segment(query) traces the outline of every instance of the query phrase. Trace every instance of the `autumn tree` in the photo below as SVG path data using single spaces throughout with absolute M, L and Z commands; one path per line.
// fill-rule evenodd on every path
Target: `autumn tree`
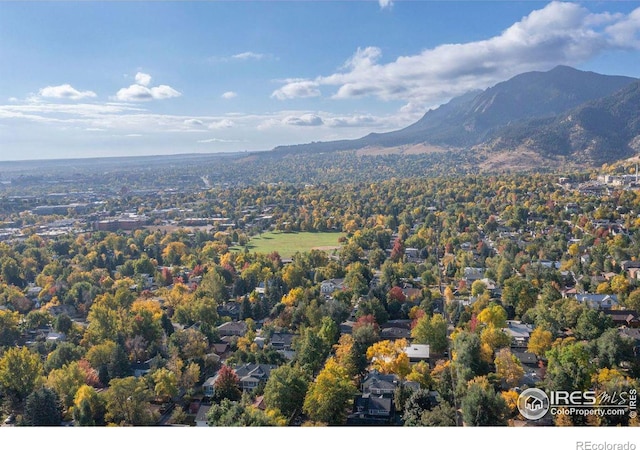
M 512 388 L 518 385 L 524 375 L 524 371 L 520 362 L 516 356 L 512 354 L 508 348 L 504 348 L 497 352 L 494 362 L 496 369 L 496 374 L 508 388 Z
M 47 378 L 46 385 L 52 389 L 58 394 L 63 406 L 67 409 L 73 405 L 75 396 L 79 388 L 85 384 L 86 374 L 77 361 L 73 361 L 59 369 L 55 369 L 50 372 Z
M 505 401 L 501 395 L 495 391 L 488 381 L 486 377 L 476 377 L 468 382 L 466 395 L 462 401 L 461 406 L 463 419 L 466 425 L 471 426 L 493 426 L 506 425 L 507 421 L 508 409 Z
M 161 368 L 155 371 L 154 371 L 151 377 L 154 383 L 154 391 L 156 398 L 167 401 L 178 394 L 178 380 L 175 373 L 165 368 Z
M 79 426 L 91 426 L 104 424 L 104 418 L 106 411 L 106 401 L 92 386 L 83 385 L 78 389 L 74 398 L 74 419 Z
M 266 384 L 264 391 L 264 399 L 268 408 L 276 409 L 280 411 L 283 416 L 289 418 L 296 412 L 300 412 L 304 403 L 305 397 L 309 383 L 307 373 L 298 366 L 292 366 L 284 365 L 271 371 L 270 376 Z
M 554 344 L 553 348 L 546 353 L 548 359 L 548 363 L 545 380 L 550 390 L 577 391 L 581 391 L 589 388 L 591 384 L 591 378 L 597 368 L 591 363 L 591 357 L 587 348 L 583 343 L 570 339 Z
M 387 374 L 392 373 L 397 375 L 403 380 L 411 370 L 408 356 L 404 349 L 408 346 L 406 339 L 400 339 L 395 341 L 385 340 L 375 343 L 367 349 L 366 355 L 367 359 L 371 360 L 371 365 L 373 369 L 377 370 L 381 373 Z
M 411 335 L 415 343 L 420 344 L 428 344 L 433 352 L 437 354 L 441 354 L 448 348 L 447 331 L 447 322 L 441 314 L 435 314 L 431 317 L 426 315 L 417 320 L 415 327 L 411 330 Z
M 43 381 L 43 368 L 40 358 L 37 354 L 32 352 L 26 347 L 14 347 L 7 350 L 0 359 L 0 386 L 4 389 L 5 393 L 14 398 L 19 403 L 25 400 L 28 395 L 37 387 L 41 385 Z
M 226 399 L 234 401 L 239 400 L 242 394 L 240 387 L 240 379 L 233 369 L 226 365 L 223 365 L 218 372 L 214 385 L 215 398 L 219 400 Z
M 0 310 L 0 347 L 3 346 L 8 347 L 13 346 L 20 335 L 19 325 L 20 323 L 20 314 L 17 312 L 13 312 L 4 310 Z
M 530 336 L 528 343 L 528 351 L 534 354 L 539 357 L 543 357 L 547 351 L 551 348 L 553 341 L 553 337 L 551 332 L 547 330 L 544 330 L 540 327 L 536 327 L 533 331 Z
M 110 380 L 109 389 L 105 392 L 106 408 L 105 419 L 110 423 L 123 426 L 138 426 L 151 425 L 154 421 L 150 409 L 150 402 L 152 394 L 143 378 L 130 377 Z
M 311 420 L 332 425 L 338 425 L 343 424 L 346 418 L 346 412 L 349 405 L 352 401 L 357 390 L 354 384 L 346 370 L 338 364 L 334 358 L 329 358 L 325 365 L 316 378 L 310 385 L 304 400 L 303 411 Z

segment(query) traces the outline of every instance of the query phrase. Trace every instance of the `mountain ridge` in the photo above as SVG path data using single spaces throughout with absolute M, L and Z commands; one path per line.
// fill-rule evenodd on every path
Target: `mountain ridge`
M 584 161 L 594 163 L 606 160 L 606 148 L 622 144 L 611 135 L 602 139 L 595 150 L 580 149 L 580 141 L 586 146 L 587 132 L 582 139 L 567 139 L 567 126 L 559 124 L 558 120 L 567 121 L 567 114 L 571 111 L 581 117 L 586 114 L 580 107 L 612 96 L 640 80 L 631 77 L 599 74 L 594 72 L 583 71 L 567 66 L 558 66 L 546 72 L 535 71 L 523 73 L 481 91 L 471 91 L 425 113 L 421 119 L 402 129 L 384 133 L 371 133 L 359 139 L 319 142 L 277 147 L 272 150 L 275 154 L 360 150 L 368 148 L 382 149 L 421 145 L 432 148 L 479 149 L 495 151 L 508 151 L 523 147 L 545 156 L 567 156 L 573 153 L 585 153 L 581 157 Z M 613 108 L 618 99 L 593 104 L 599 115 L 607 115 L 602 109 Z M 633 140 L 634 126 L 619 135 Z M 628 155 L 633 147 L 640 151 L 640 143 L 615 154 Z M 632 102 L 624 108 L 623 114 L 633 114 Z M 631 119 L 620 119 L 615 123 L 636 123 Z M 591 126 L 591 138 L 597 135 L 597 127 Z M 545 141 L 544 135 L 557 137 Z M 556 150 L 549 146 L 559 146 Z

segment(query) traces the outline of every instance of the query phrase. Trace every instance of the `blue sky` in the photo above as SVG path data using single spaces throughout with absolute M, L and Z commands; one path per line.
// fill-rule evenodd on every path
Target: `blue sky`
M 264 150 L 280 145 L 356 137 L 401 128 L 420 118 L 425 111 L 471 89 L 486 88 L 525 71 L 551 69 L 560 63 L 595 72 L 640 77 L 640 2 L 430 1 L 231 1 L 0 2 L 0 160 Z

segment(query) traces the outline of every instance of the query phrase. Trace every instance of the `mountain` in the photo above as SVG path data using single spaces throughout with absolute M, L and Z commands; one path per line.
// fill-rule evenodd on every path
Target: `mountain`
M 566 156 L 577 162 L 592 164 L 600 164 L 630 157 L 640 152 L 640 81 L 635 81 L 611 95 L 585 103 L 577 107 L 549 119 L 534 119 L 506 127 L 499 136 L 487 142 L 485 146 L 493 151 L 503 151 L 513 148 L 525 148 L 544 156 Z
M 363 149 L 368 147 L 383 148 L 422 144 L 448 148 L 470 148 L 478 146 L 498 151 L 507 151 L 509 147 L 535 143 L 534 149 L 544 154 L 550 153 L 549 144 L 561 145 L 560 154 L 567 154 L 577 151 L 583 139 L 594 138 L 590 133 L 576 134 L 577 126 L 588 125 L 587 129 L 596 134 L 603 131 L 585 117 L 601 116 L 604 112 L 596 113 L 585 105 L 612 95 L 637 82 L 635 78 L 620 76 L 612 76 L 582 71 L 566 66 L 559 66 L 547 72 L 529 72 L 518 75 L 483 91 L 470 92 L 428 112 L 417 122 L 403 129 L 387 133 L 373 133 L 359 139 L 276 147 L 275 153 L 325 152 Z M 591 108 L 607 109 L 627 97 L 631 103 L 619 111 L 619 115 L 634 109 L 629 93 L 593 105 Z M 565 138 L 570 126 L 557 121 L 568 121 L 567 113 L 577 108 L 570 116 L 572 120 L 579 116 L 581 125 L 574 125 L 571 144 Z M 610 132 L 596 152 L 600 152 L 613 137 Z M 619 144 L 626 134 L 622 133 L 615 142 Z M 584 158 L 595 160 L 595 154 Z M 544 140 L 548 134 L 554 138 Z M 616 119 L 617 124 L 625 119 Z

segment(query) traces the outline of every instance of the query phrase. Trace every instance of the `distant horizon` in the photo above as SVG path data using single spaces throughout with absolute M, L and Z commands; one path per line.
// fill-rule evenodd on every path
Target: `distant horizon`
M 602 74 L 640 77 L 640 7 L 633 2 L 446 1 L 448 2 L 380 1 L 203 2 L 158 2 L 154 1 L 3 3 L 0 23 L 0 161 L 20 161 L 267 151 L 279 146 L 359 138 L 371 133 L 383 133 L 403 128 L 419 120 L 426 112 L 470 91 L 485 89 L 521 73 L 550 70 L 559 64 Z
M 82 161 L 106 159 L 127 159 L 163 157 L 161 158 L 182 157 L 213 156 L 228 156 L 268 152 L 274 149 L 268 149 L 266 150 L 249 150 L 227 151 L 171 153 L 158 153 L 131 155 L 117 155 L 95 156 L 85 156 L 61 157 L 43 158 L 21 159 L 8 159 L 0 160 L 0 164 L 4 163 L 15 164 L 36 162 L 73 161 Z M 0 166 L 0 174 L 2 169 Z

